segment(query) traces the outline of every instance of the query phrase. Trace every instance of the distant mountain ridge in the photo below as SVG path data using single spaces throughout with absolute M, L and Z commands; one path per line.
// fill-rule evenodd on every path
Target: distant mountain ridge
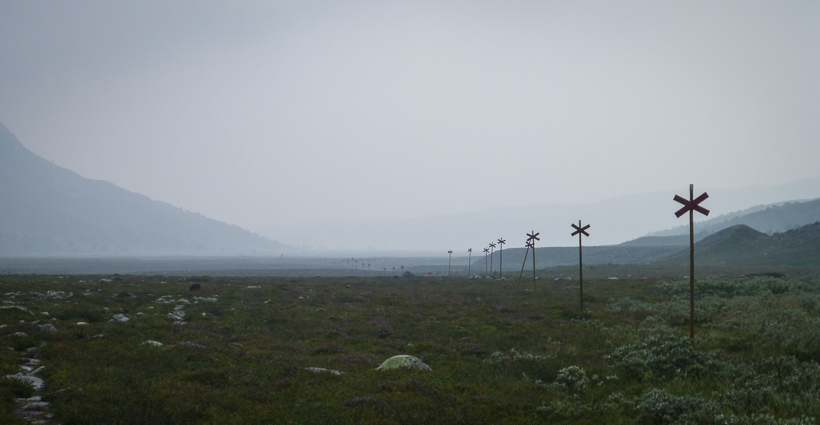
M 800 201 L 784 202 L 767 205 L 759 205 L 743 210 L 719 216 L 712 219 L 700 222 L 695 225 L 695 240 L 699 241 L 722 230 L 739 225 L 745 225 L 757 231 L 770 235 L 784 232 L 810 224 L 820 220 L 820 198 L 807 201 Z M 622 243 L 621 246 L 656 246 L 689 245 L 689 226 L 687 224 L 670 229 L 651 233 L 647 236 Z
M 49 256 L 241 255 L 273 255 L 288 250 L 287 246 L 237 227 L 202 216 L 118 187 L 108 182 L 88 179 L 51 163 L 30 151 L 0 122 L 0 257 Z

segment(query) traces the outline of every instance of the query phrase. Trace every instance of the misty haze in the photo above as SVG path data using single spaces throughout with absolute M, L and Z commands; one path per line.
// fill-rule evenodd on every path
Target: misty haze
M 816 423 L 820 410 L 820 90 L 820 1 L 585 1 L 237 2 L 175 0 L 160 2 L 35 2 L 8 0 L 0 3 L 0 371 L 0 424 L 137 424 L 313 423 L 408 424 L 586 423 L 799 425 Z

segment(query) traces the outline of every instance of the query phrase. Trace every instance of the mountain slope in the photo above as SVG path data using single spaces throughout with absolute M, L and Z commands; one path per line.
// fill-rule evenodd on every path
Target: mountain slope
M 695 257 L 697 265 L 708 266 L 722 266 L 755 268 L 764 267 L 820 267 L 820 221 L 784 232 L 770 235 L 757 231 L 746 225 L 738 225 L 727 228 L 705 238 L 695 245 Z M 683 264 L 689 262 L 688 251 L 682 251 L 666 259 L 661 262 Z
M 0 226 L 0 256 L 123 255 L 228 255 L 273 254 L 286 250 L 286 246 L 231 225 L 207 218 L 120 188 L 108 182 L 86 179 L 73 172 L 54 165 L 26 149 L 6 127 L 0 124 Z

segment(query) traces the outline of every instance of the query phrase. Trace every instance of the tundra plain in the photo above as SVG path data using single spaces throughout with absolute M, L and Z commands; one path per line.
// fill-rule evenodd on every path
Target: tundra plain
M 641 276 L 638 269 L 616 280 L 593 276 L 584 283 L 584 311 L 579 311 L 578 280 L 540 275 L 534 291 L 531 273 L 524 281 L 461 277 L 182 277 L 127 275 L 0 275 L 0 422 L 60 424 L 306 424 L 528 424 L 532 423 L 687 424 L 814 424 L 820 410 L 820 278 L 772 273 L 730 277 L 708 276 L 697 279 L 696 340 L 689 341 L 689 280 Z M 384 360 L 399 354 L 415 355 L 433 370 L 375 370 Z M 19 377 L 35 375 L 45 383 L 38 392 Z M 191 284 L 200 283 L 201 289 L 189 291 Z

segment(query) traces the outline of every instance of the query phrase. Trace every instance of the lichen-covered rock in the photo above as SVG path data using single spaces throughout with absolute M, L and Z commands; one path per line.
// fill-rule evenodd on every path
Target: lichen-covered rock
M 375 370 L 388 370 L 403 367 L 420 370 L 433 371 L 430 367 L 422 361 L 416 357 L 411 355 L 397 355 L 386 360 Z

